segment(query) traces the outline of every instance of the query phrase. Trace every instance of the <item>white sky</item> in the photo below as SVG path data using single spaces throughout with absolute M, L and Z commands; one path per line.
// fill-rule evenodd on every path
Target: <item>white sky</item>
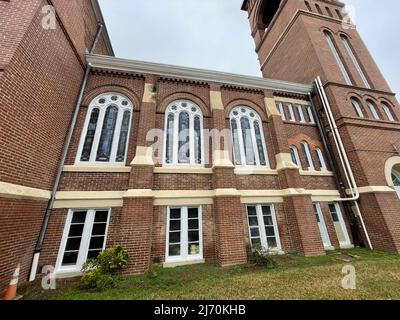
M 257 56 L 254 50 L 254 43 L 251 36 L 246 13 L 239 9 L 243 0 L 99 0 L 101 5 L 113 46 L 117 57 L 216 70 L 247 75 L 261 76 Z M 390 0 L 345 0 L 347 4 L 353 6 L 350 11 L 361 35 L 370 51 L 394 92 L 400 93 L 400 63 L 399 59 L 400 41 L 400 30 L 399 23 L 400 1 Z

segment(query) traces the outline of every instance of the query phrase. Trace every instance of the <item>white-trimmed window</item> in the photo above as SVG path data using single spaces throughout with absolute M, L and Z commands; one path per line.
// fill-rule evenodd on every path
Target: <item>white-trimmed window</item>
M 328 32 L 324 30 L 324 34 L 327 41 L 330 49 L 336 61 L 343 76 L 345 80 L 347 85 L 353 85 L 352 81 L 346 68 L 344 63 L 341 58 L 337 49 L 336 48 L 332 35 Z
M 393 169 L 392 172 L 392 178 L 395 189 L 400 199 L 400 172 L 397 172 L 399 171 Z
M 317 222 L 323 244 L 325 249 L 331 249 L 331 243 L 323 214 L 320 203 L 314 203 L 313 205 L 315 217 L 316 217 Z
M 347 52 L 356 68 L 356 69 L 360 76 L 366 88 L 371 89 L 371 86 L 367 79 L 353 50 L 347 37 L 346 37 L 342 35 L 341 38 L 344 45 L 347 51 Z
M 88 210 L 70 210 L 67 217 L 57 261 L 56 272 L 80 272 L 84 263 L 89 259 L 97 257 L 105 248 L 109 222 L 111 213 L 111 209 L 103 209 L 95 210 L 92 209 Z
M 326 163 L 322 152 L 320 148 L 316 148 L 315 150 L 319 165 L 321 169 L 321 171 L 326 171 L 327 169 Z
M 106 93 L 97 97 L 90 103 L 87 114 L 77 154 L 76 163 L 91 163 L 123 164 L 126 160 L 131 123 L 132 109 L 132 103 L 125 97 L 116 93 Z
M 375 120 L 380 120 L 380 117 L 377 111 L 376 107 L 373 102 L 369 101 L 366 102 L 369 109 L 372 115 Z
M 313 124 L 315 123 L 314 115 L 313 114 L 312 107 L 310 106 L 307 107 L 307 112 L 309 120 L 310 123 Z
M 300 105 L 296 105 L 297 112 L 299 117 L 299 121 L 302 123 L 305 123 L 305 118 L 303 110 L 303 107 Z
M 336 233 L 338 239 L 340 244 L 340 247 L 347 247 L 351 245 L 351 241 L 347 231 L 346 225 L 345 223 L 338 203 L 331 203 L 330 205 L 329 203 L 329 208 L 332 219 Z
M 289 104 L 287 105 L 289 117 L 289 121 L 295 122 L 296 120 L 292 104 Z
M 200 107 L 191 101 L 187 100 L 179 100 L 172 103 L 167 107 L 165 115 L 164 165 L 186 165 L 199 166 L 204 164 L 203 153 L 204 148 L 203 135 L 203 115 Z
M 233 141 L 235 164 L 241 166 L 261 166 L 268 167 L 269 165 L 268 155 L 263 132 L 262 122 L 258 113 L 247 107 L 241 106 L 233 109 L 230 115 L 232 137 Z
M 355 99 L 351 99 L 351 102 L 356 112 L 357 116 L 361 118 L 365 118 L 365 116 L 362 108 L 359 102 Z
M 276 105 L 278 109 L 281 116 L 281 118 L 284 122 L 286 120 L 286 116 L 284 110 L 283 104 L 281 102 L 277 102 L 279 103 L 276 103 Z
M 312 171 L 315 170 L 314 164 L 312 158 L 309 146 L 307 142 L 303 141 L 302 143 L 301 141 L 301 145 L 303 153 L 307 166 L 308 170 Z
M 166 262 L 175 262 L 182 261 L 199 260 L 203 258 L 202 227 L 202 218 L 201 207 L 188 207 L 185 206 L 181 207 L 169 207 L 168 210 L 167 230 L 166 253 Z
M 395 122 L 395 119 L 389 106 L 385 103 L 381 103 L 382 108 L 384 111 L 388 120 L 392 122 Z
M 291 151 L 291 155 L 293 163 L 294 163 L 301 168 L 301 163 L 297 147 L 293 145 L 290 148 Z
M 281 246 L 274 205 L 263 205 L 247 205 L 247 211 L 249 230 L 249 234 L 252 248 L 260 247 L 266 250 L 275 251 L 281 251 Z

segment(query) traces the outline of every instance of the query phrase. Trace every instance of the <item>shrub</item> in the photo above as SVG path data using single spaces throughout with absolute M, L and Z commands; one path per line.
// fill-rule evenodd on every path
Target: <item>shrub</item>
M 250 262 L 254 264 L 255 266 L 260 267 L 268 267 L 275 268 L 277 267 L 277 263 L 273 258 L 271 251 L 265 249 L 260 246 L 259 246 L 252 248 L 251 251 L 249 258 Z
M 105 290 L 111 288 L 115 286 L 115 276 L 118 271 L 126 267 L 128 262 L 128 255 L 127 251 L 123 249 L 123 247 L 119 245 L 117 247 L 108 249 L 99 254 L 97 258 L 88 260 L 83 266 L 82 270 L 84 274 L 81 280 L 81 283 L 88 288 L 100 290 Z

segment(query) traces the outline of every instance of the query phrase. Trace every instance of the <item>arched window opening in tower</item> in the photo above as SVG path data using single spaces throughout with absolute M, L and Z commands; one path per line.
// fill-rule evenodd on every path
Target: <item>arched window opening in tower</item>
M 200 107 L 191 101 L 185 100 L 178 100 L 170 104 L 166 110 L 165 124 L 164 163 L 166 165 L 195 165 L 199 166 L 204 164 L 203 151 L 203 115 Z
M 396 121 L 390 107 L 385 103 L 383 101 L 381 104 L 382 108 L 384 111 L 386 115 L 388 121 L 393 122 L 395 122 Z
M 78 163 L 122 163 L 126 161 L 126 156 L 128 145 L 132 111 L 133 107 L 131 102 L 125 97 L 116 93 L 107 93 L 97 97 L 90 103 L 78 150 L 76 161 Z
M 279 8 L 281 3 L 281 0 L 265 0 L 260 13 L 261 20 L 260 22 L 264 25 L 265 29 L 267 29 L 278 11 Z
M 304 157 L 306 161 L 307 167 L 309 171 L 314 171 L 315 169 L 315 167 L 312 158 L 310 150 L 309 145 L 307 142 L 303 141 L 301 144 Z
M 257 112 L 250 108 L 242 106 L 240 106 L 233 109 L 230 115 L 231 127 L 233 143 L 235 164 L 241 166 L 256 166 L 269 167 L 269 164 L 267 150 L 263 132 L 262 121 Z
M 376 107 L 374 103 L 371 101 L 369 100 L 366 102 L 369 109 L 373 118 L 376 120 L 381 120 L 381 119 L 378 112 Z
M 365 118 L 364 112 L 362 107 L 359 101 L 353 98 L 352 100 L 351 98 L 351 102 L 356 113 L 359 118 Z

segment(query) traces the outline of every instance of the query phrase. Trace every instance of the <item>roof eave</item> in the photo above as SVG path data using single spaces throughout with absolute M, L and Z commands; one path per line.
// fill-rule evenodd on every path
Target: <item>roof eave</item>
M 91 0 L 91 2 L 96 18 L 98 22 L 99 23 L 103 25 L 103 35 L 102 35 L 106 45 L 108 52 L 109 50 L 109 55 L 114 56 L 116 56 L 115 55 L 110 38 L 108 32 L 104 18 L 98 0 Z

